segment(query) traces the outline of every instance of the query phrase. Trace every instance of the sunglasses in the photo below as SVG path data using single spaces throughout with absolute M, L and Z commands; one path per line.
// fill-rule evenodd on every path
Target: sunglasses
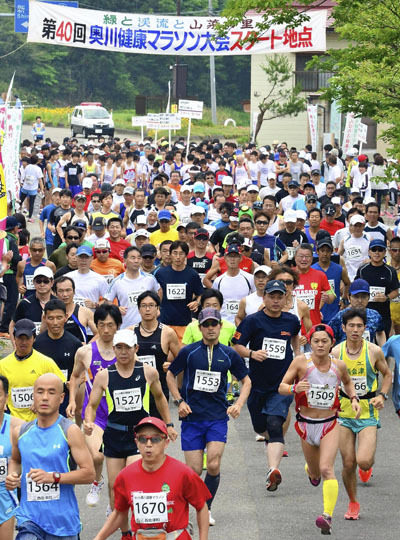
M 35 278 L 35 283 L 40 284 L 50 284 L 51 282 L 52 281 L 48 278 L 45 277 L 41 278 Z
M 390 251 L 397 253 L 400 252 L 400 248 L 390 248 Z
M 111 251 L 107 249 L 103 250 L 95 250 L 95 253 L 104 254 L 108 253 Z
M 214 320 L 208 320 L 210 321 L 206 321 L 202 323 L 201 322 L 201 326 L 206 327 L 204 328 L 213 327 L 217 327 L 220 323 L 218 321 Z
M 146 259 L 153 259 L 155 258 L 155 254 L 154 256 L 152 255 L 146 255 L 141 258 Z
M 386 249 L 382 247 L 377 246 L 369 249 L 371 250 L 369 251 L 376 252 L 385 252 L 386 250 Z
M 257 219 L 256 224 L 261 225 L 265 225 L 265 226 L 269 225 L 269 222 L 267 221 L 262 221 L 258 220 Z
M 171 221 L 168 219 L 160 219 L 159 222 L 162 223 L 168 223 Z
M 34 248 L 30 248 L 30 251 L 33 252 L 38 252 L 36 253 L 44 252 L 44 248 L 40 248 L 36 249 Z
M 158 444 L 167 438 L 164 436 L 159 435 L 153 436 L 147 436 L 141 435 L 136 438 L 136 440 L 141 444 L 147 444 L 147 441 L 150 440 L 152 444 Z
M 81 238 L 78 236 L 66 236 L 66 239 L 73 240 L 78 240 Z
M 281 281 L 286 285 L 292 285 L 294 284 L 294 280 L 289 280 L 291 279 L 285 280 L 281 279 L 280 281 Z

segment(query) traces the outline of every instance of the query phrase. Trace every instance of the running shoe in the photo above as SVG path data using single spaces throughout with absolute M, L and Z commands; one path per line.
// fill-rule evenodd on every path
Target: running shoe
M 316 479 L 311 478 L 311 477 L 309 474 L 308 468 L 308 464 L 306 462 L 305 464 L 305 470 L 308 476 L 310 482 L 312 486 L 316 487 L 319 486 L 319 485 L 321 481 L 321 477 L 320 477 Z
M 235 400 L 234 395 L 230 392 L 228 392 L 226 396 L 226 398 L 228 405 L 230 405 L 234 404 Z
M 316 526 L 321 529 L 321 534 L 328 535 L 332 534 L 331 533 L 332 525 L 332 517 L 325 513 L 317 517 L 316 522 Z
M 357 502 L 350 502 L 348 508 L 347 512 L 343 515 L 346 520 L 358 520 L 359 518 L 360 504 Z
M 281 472 L 277 468 L 273 469 L 271 468 L 268 472 L 266 482 L 266 489 L 271 492 L 276 491 L 278 487 L 282 480 Z
M 371 479 L 373 470 L 372 467 L 371 468 L 366 471 L 365 471 L 360 468 L 359 469 L 358 471 L 360 480 L 364 483 L 367 483 Z
M 285 451 L 284 449 L 282 457 L 289 457 L 289 455 L 286 449 Z
M 266 440 L 265 437 L 259 434 L 257 434 L 255 438 L 256 442 L 261 442 Z
M 96 507 L 99 502 L 100 498 L 101 491 L 104 485 L 104 481 L 102 480 L 99 482 L 94 482 L 92 483 L 88 494 L 86 498 L 86 504 L 91 507 Z
M 124 533 L 121 536 L 121 540 L 132 540 L 133 536 L 132 538 L 132 532 L 130 531 L 128 531 Z
M 210 526 L 214 526 L 216 523 L 215 519 L 212 517 L 210 509 L 208 512 L 209 516 L 209 524 Z

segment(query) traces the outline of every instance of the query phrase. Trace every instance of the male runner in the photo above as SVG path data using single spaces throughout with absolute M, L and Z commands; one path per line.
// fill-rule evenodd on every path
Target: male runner
M 356 394 L 360 400 L 361 414 L 358 418 L 352 408 L 348 394 L 341 390 L 340 395 L 340 410 L 339 416 L 340 430 L 340 440 L 339 445 L 343 463 L 342 478 L 350 501 L 348 509 L 345 515 L 345 519 L 355 520 L 359 519 L 360 504 L 357 500 L 356 468 L 358 464 L 360 480 L 366 483 L 371 478 L 377 442 L 377 430 L 380 426 L 379 415 L 379 410 L 383 409 L 391 384 L 391 374 L 380 347 L 363 339 L 362 336 L 366 327 L 366 316 L 365 311 L 352 308 L 343 314 L 343 329 L 346 334 L 346 340 L 335 347 L 332 352 L 335 357 L 344 361 L 354 384 Z M 381 392 L 377 393 L 379 371 L 383 377 Z M 356 451 L 356 442 L 358 438 L 358 445 Z
M 85 410 L 88 403 L 94 380 L 97 373 L 100 369 L 105 369 L 116 361 L 112 345 L 114 335 L 122 323 L 122 318 L 118 307 L 112 304 L 104 304 L 97 308 L 94 314 L 94 321 L 98 334 L 97 340 L 79 349 L 75 356 L 74 368 L 70 380 L 70 400 L 66 412 L 70 418 L 74 418 L 76 407 L 76 395 L 78 388 L 82 381 L 82 375 L 86 374 L 86 381 L 84 402 L 82 415 L 84 419 Z M 95 427 L 90 437 L 86 435 L 85 439 L 93 458 L 96 472 L 96 477 L 85 500 L 88 506 L 96 506 L 99 501 L 101 491 L 104 484 L 102 477 L 102 471 L 104 456 L 100 451 L 103 434 L 107 424 L 108 410 L 106 399 L 103 397 L 97 409 L 96 417 L 94 421 Z

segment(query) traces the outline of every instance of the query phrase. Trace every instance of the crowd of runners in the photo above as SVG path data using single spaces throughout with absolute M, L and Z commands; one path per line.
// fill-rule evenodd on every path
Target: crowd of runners
M 322 484 L 322 505 L 314 524 L 329 536 L 339 488 L 333 464 L 339 451 L 342 459 L 342 480 L 348 497 L 347 520 L 358 520 L 362 513 L 356 483 L 368 483 L 372 474 L 381 412 L 392 390 L 394 409 L 400 416 L 400 236 L 398 230 L 398 182 L 390 162 L 378 153 L 368 157 L 355 146 L 347 155 L 327 144 L 319 160 L 309 145 L 298 150 L 278 141 L 262 146 L 207 140 L 187 146 L 183 138 L 173 141 L 98 140 L 82 144 L 68 137 L 60 144 L 51 140 L 25 141 L 21 144 L 20 195 L 15 208 L 10 206 L 3 238 L 0 296 L 1 309 L 0 338 L 10 341 L 13 351 L 0 361 L 0 538 L 24 540 L 77 540 L 81 532 L 80 512 L 73 486 L 87 483 L 86 506 L 94 507 L 108 497 L 107 513 L 94 540 L 106 539 L 119 529 L 123 540 L 190 540 L 189 505 L 195 507 L 199 540 L 207 540 L 209 526 L 218 526 L 211 512 L 223 472 L 222 457 L 228 442 L 228 418 L 237 419 L 246 405 L 257 441 L 266 446 L 265 491 L 276 492 L 283 479 L 280 467 L 292 414 L 304 455 L 306 480 L 316 487 Z M 180 441 L 183 462 L 168 456 L 168 441 Z

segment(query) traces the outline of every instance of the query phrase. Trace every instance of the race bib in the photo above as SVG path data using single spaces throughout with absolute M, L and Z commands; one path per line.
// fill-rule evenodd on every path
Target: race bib
M 332 291 L 335 292 L 335 281 L 333 279 L 329 279 L 328 281 Z
M 146 355 L 144 356 L 138 356 L 138 360 L 143 363 L 149 365 L 154 368 L 156 368 L 156 360 L 154 355 Z
M 313 385 L 313 383 L 307 393 L 307 397 L 308 403 L 311 408 L 326 409 L 331 409 L 335 401 L 336 391 L 335 387 L 326 387 L 322 385 Z
M 219 388 L 221 376 L 221 372 L 209 371 L 201 370 L 197 369 L 195 374 L 194 383 L 193 389 L 196 390 L 211 393 L 217 392 Z
M 76 175 L 77 173 L 77 168 L 69 168 L 68 170 L 68 174 L 71 176 L 72 175 Z
M 346 258 L 349 259 L 356 259 L 361 257 L 362 256 L 362 252 L 361 247 L 357 246 L 352 246 L 348 248 L 346 248 Z
M 385 287 L 375 286 L 370 286 L 369 290 L 370 292 L 370 296 L 369 300 L 370 302 L 374 301 L 375 296 L 381 293 L 384 294 L 385 294 L 386 289 Z
M 115 405 L 115 410 L 118 412 L 130 412 L 142 409 L 142 399 L 141 392 L 140 388 L 131 388 L 133 389 L 116 390 L 113 392 L 113 396 Z
M 297 298 L 305 303 L 309 308 L 311 310 L 315 308 L 315 296 L 313 291 L 303 291 L 299 290 L 301 291 L 295 291 L 295 294 Z
M 75 296 L 74 299 L 74 303 L 81 306 L 85 307 L 85 298 L 81 297 L 79 297 Z
M 28 473 L 26 476 L 27 494 L 27 501 L 30 502 L 34 501 L 38 502 L 54 500 L 60 500 L 60 485 L 55 483 L 51 483 L 38 484 L 28 477 Z
M 370 341 L 370 331 L 366 329 L 363 333 L 362 338 L 365 340 Z
M 142 493 L 134 492 L 132 494 L 134 515 L 136 523 L 150 524 L 153 523 L 163 523 L 168 522 L 167 501 L 167 492 L 151 493 Z
M 285 340 L 278 339 L 264 338 L 262 348 L 267 352 L 268 358 L 274 359 L 281 360 L 285 358 L 286 354 L 287 341 Z
M 31 175 L 26 175 L 25 178 L 25 183 L 28 185 L 33 185 L 36 179 L 36 177 Z
M 294 247 L 286 247 L 286 249 L 288 256 L 288 260 L 293 260 L 295 254 L 296 248 Z
M 185 300 L 186 298 L 186 284 L 167 284 L 166 287 L 167 299 L 170 300 Z
M 36 335 L 39 335 L 41 326 L 41 322 L 34 322 L 35 325 Z
M 110 284 L 114 279 L 114 275 L 110 274 L 109 275 L 105 275 L 103 276 L 107 282 L 107 284 Z
M 8 471 L 8 460 L 6 457 L 2 457 L 1 459 L 0 457 L 0 482 L 4 482 L 6 478 Z
M 33 403 L 33 386 L 28 387 L 24 387 L 12 388 L 11 393 L 12 403 L 15 408 L 19 408 L 23 409 L 31 407 Z
M 137 300 L 142 291 L 138 292 L 135 292 L 127 293 L 128 301 L 128 306 L 131 307 L 137 307 Z
M 352 381 L 354 385 L 355 391 L 357 396 L 362 396 L 366 394 L 368 390 L 367 389 L 367 383 L 366 376 L 351 376 Z
M 33 274 L 31 275 L 25 275 L 25 285 L 27 290 L 32 290 L 34 289 L 33 278 Z
M 239 307 L 239 301 L 227 301 L 226 304 L 226 311 L 231 315 L 235 315 L 238 313 Z

